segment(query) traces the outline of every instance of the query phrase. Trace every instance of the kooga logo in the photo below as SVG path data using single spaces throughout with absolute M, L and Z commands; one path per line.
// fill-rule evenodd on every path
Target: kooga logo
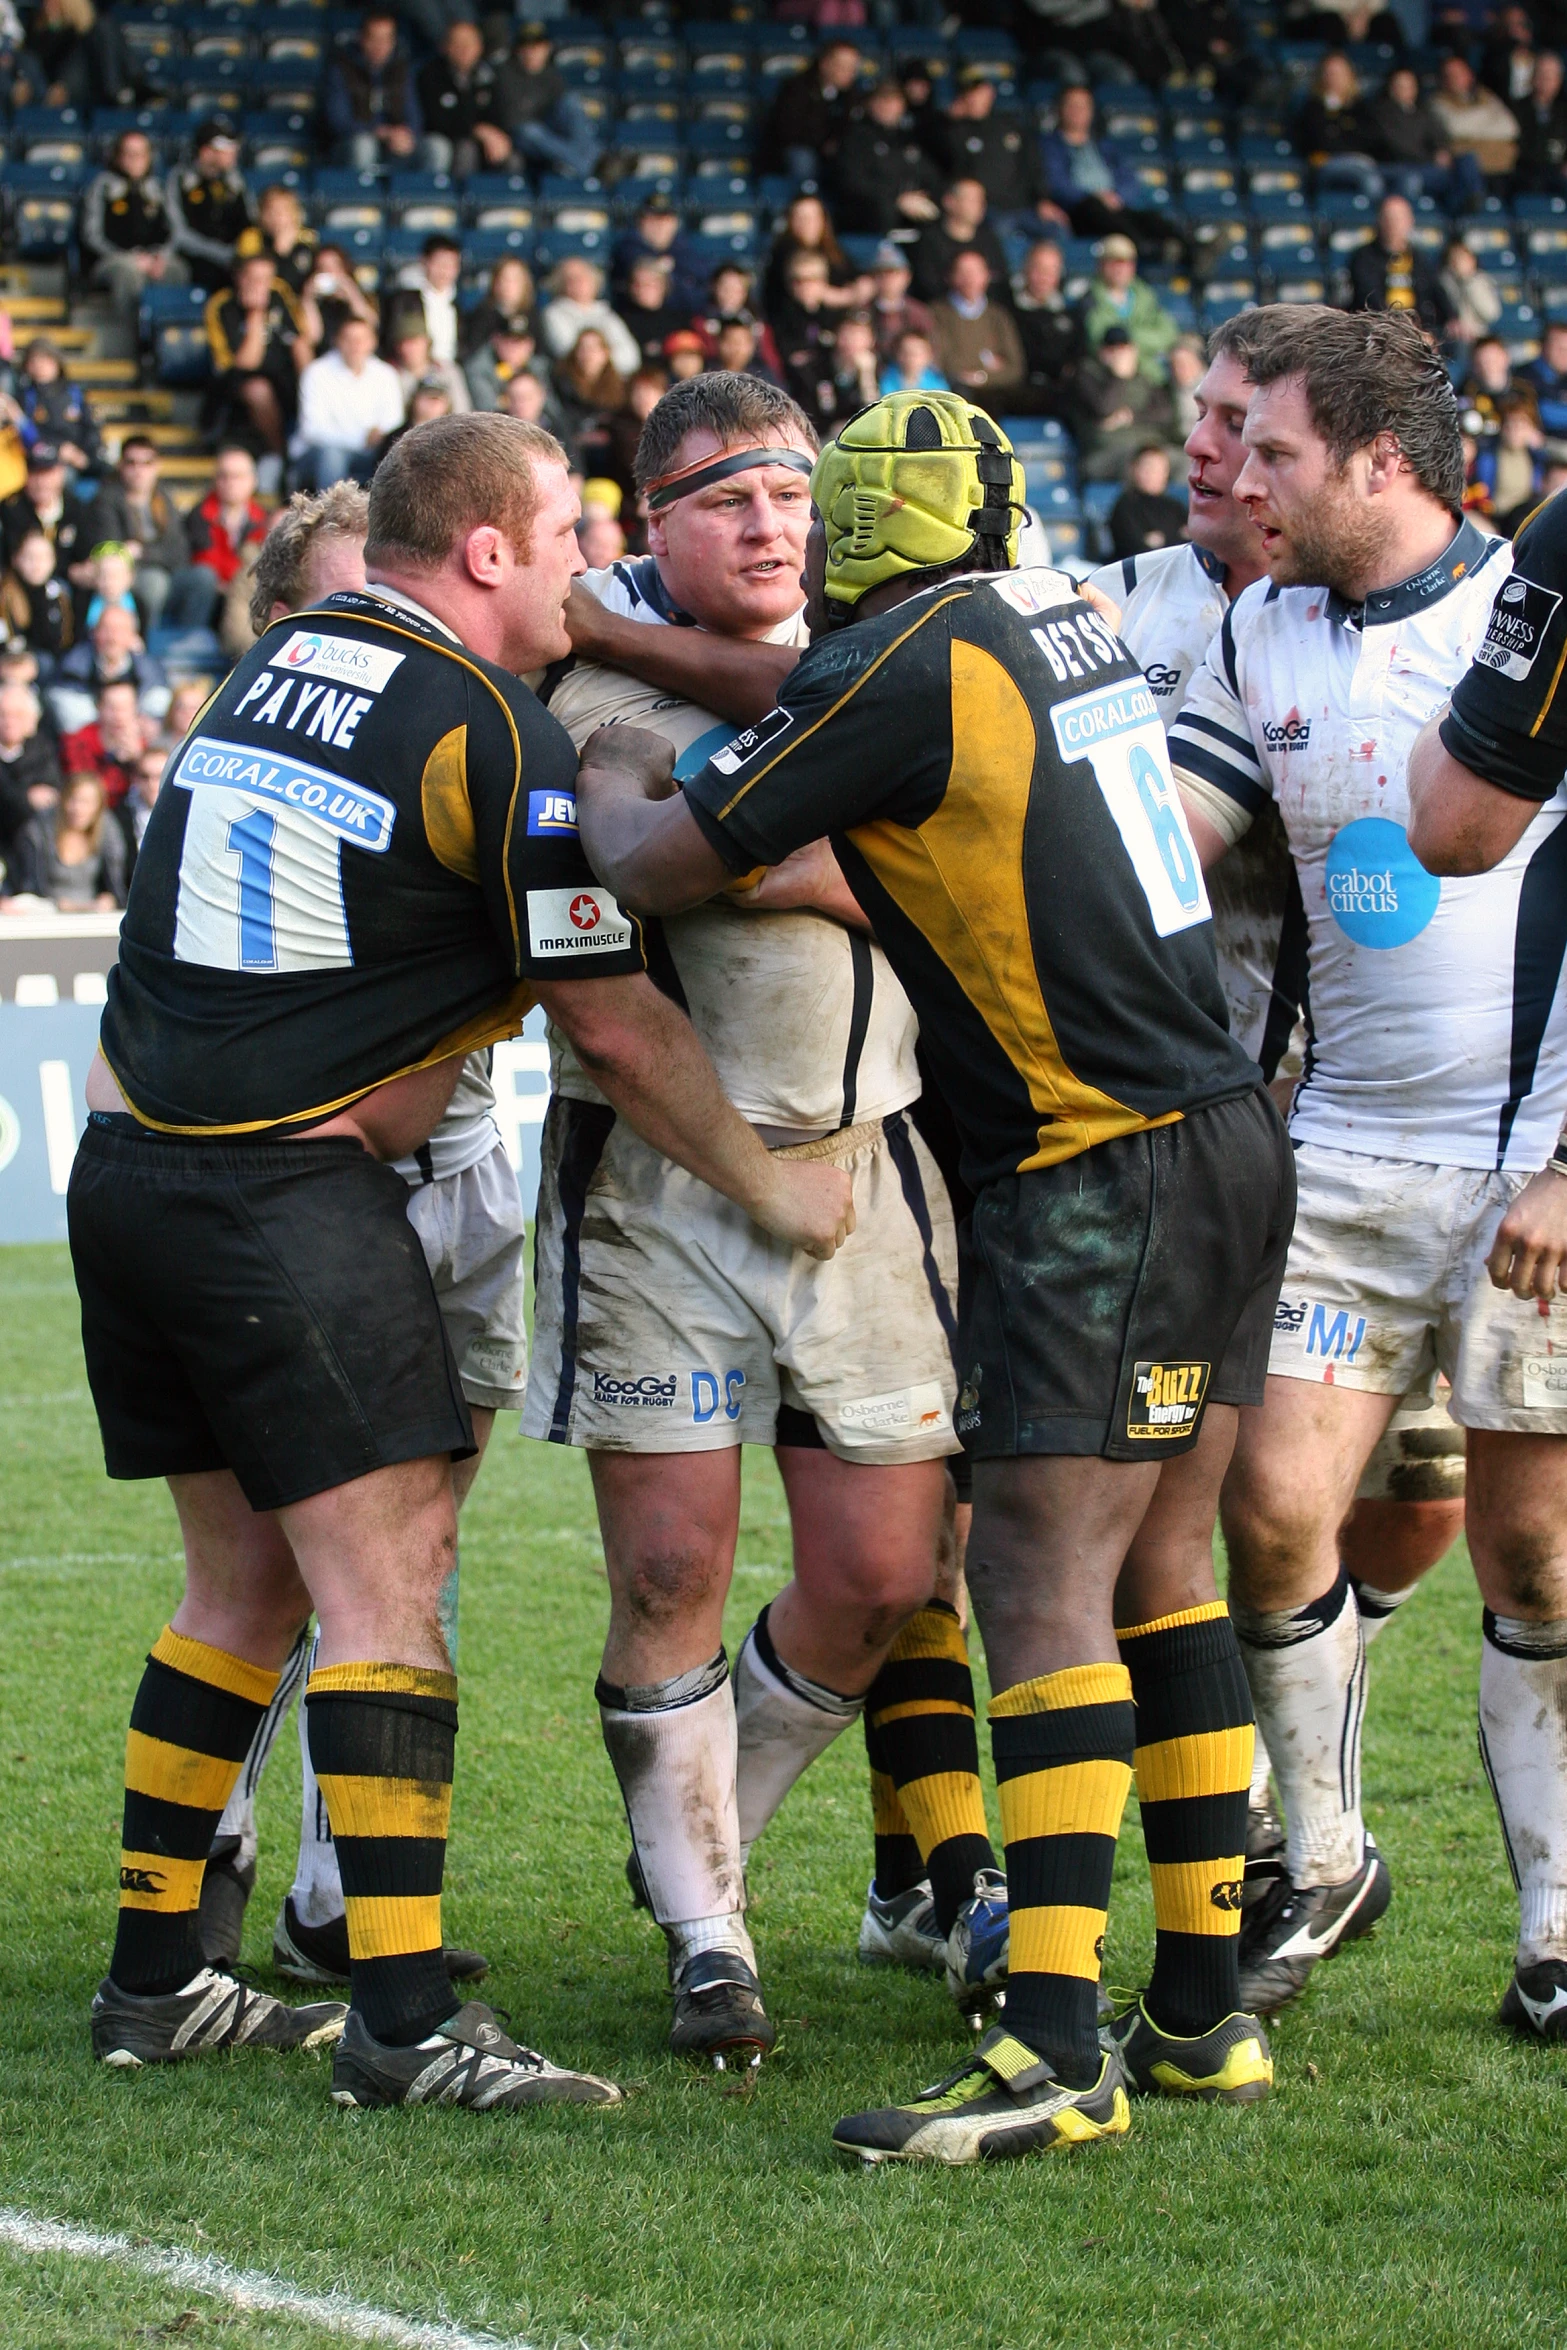
M 1288 751 L 1309 744 L 1310 722 L 1293 718 L 1283 723 L 1265 721 L 1263 731 L 1266 745 L 1270 751 Z

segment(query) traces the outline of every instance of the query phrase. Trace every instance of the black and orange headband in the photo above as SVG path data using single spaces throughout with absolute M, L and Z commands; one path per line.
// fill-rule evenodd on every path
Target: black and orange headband
M 790 446 L 753 446 L 709 458 L 702 458 L 662 476 L 647 484 L 644 492 L 650 512 L 658 512 L 685 497 L 741 471 L 768 465 L 782 465 L 808 477 L 815 461 L 808 453 Z

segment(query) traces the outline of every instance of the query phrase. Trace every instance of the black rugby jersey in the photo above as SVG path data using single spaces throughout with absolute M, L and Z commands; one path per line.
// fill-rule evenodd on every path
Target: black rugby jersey
M 1512 570 L 1497 591 L 1486 633 L 1440 727 L 1440 738 L 1452 757 L 1483 779 L 1524 798 L 1542 802 L 1553 797 L 1567 770 L 1567 693 L 1562 682 L 1567 665 L 1567 497 L 1558 492 L 1531 515 L 1515 537 Z
M 643 969 L 640 929 L 592 877 L 575 832 L 575 755 L 567 735 L 516 676 L 467 652 L 414 612 L 348 591 L 272 626 L 206 706 L 173 759 L 139 852 L 102 1028 L 102 1049 L 131 1110 L 147 1125 L 174 1132 L 243 1132 L 317 1122 L 392 1077 L 516 1032 L 533 1000 L 529 979 L 617 975 Z
M 1058 572 L 1032 570 L 955 580 L 815 643 L 783 686 L 778 709 L 717 754 L 684 789 L 705 834 L 734 869 L 771 863 L 826 832 L 919 1018 L 921 1040 L 963 1135 L 963 1177 L 972 1187 L 1071 1158 L 1096 1144 L 1256 1087 L 1260 1072 L 1228 1032 L 1202 875 L 1171 775 L 1158 707 L 1138 666 Z

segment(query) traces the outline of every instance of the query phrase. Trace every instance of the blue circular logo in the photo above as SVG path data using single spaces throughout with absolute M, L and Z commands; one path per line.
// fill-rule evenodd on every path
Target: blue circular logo
M 738 729 L 733 726 L 720 725 L 706 730 L 681 753 L 676 762 L 674 772 L 676 780 L 683 781 L 691 779 L 700 774 L 714 754 L 733 739 Z
M 1428 873 L 1415 857 L 1402 826 L 1383 818 L 1365 818 L 1344 826 L 1331 843 L 1326 860 L 1325 879 L 1328 908 L 1341 929 L 1354 943 L 1374 950 L 1391 949 L 1408 944 L 1428 926 L 1436 912 L 1442 890 L 1439 878 Z

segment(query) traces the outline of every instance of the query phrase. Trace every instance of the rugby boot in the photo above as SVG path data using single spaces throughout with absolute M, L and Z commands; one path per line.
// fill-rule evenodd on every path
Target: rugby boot
M 949 1940 L 937 1928 L 932 1890 L 929 1880 L 923 1880 L 899 1894 L 885 1898 L 878 1893 L 874 1879 L 869 1886 L 856 1951 L 861 1962 L 945 1974 Z
M 1266 2033 L 1256 2017 L 1234 2012 L 1201 2036 L 1177 2036 L 1164 2032 L 1149 2015 L 1141 1997 L 1104 2030 L 1101 2042 L 1116 2049 L 1131 2086 L 1141 2094 L 1237 2104 L 1257 2103 L 1269 2096 L 1273 2083 L 1273 2065 Z
M 1241 1897 L 1242 1911 L 1253 1908 L 1273 1883 L 1284 1873 L 1286 1837 L 1284 1824 L 1270 1795 L 1261 1803 L 1248 1808 L 1245 1838 L 1245 1860 Z
M 1009 1959 L 1009 1909 L 1006 1877 L 1002 1871 L 986 1868 L 975 1873 L 973 1896 L 959 1911 L 947 1941 L 945 1967 L 947 1986 L 961 2011 L 972 2018 L 1003 1998 Z
M 1392 1885 L 1386 1864 L 1368 1833 L 1361 1867 L 1344 1884 L 1301 1889 L 1282 1871 L 1257 1904 L 1243 1916 L 1239 1954 L 1240 1993 L 1243 2011 L 1269 2018 L 1300 1995 L 1316 1963 L 1370 1932 L 1389 1905 Z
M 1549 2042 L 1567 2041 L 1567 1964 L 1559 1960 L 1547 1960 L 1518 1968 L 1498 2010 L 1497 2021 L 1523 2037 Z
M 342 2107 L 367 2107 L 427 2104 L 456 2105 L 484 2111 L 554 2103 L 575 2103 L 604 2106 L 623 2103 L 622 2092 L 608 2080 L 559 2068 L 507 2036 L 489 2007 L 470 2000 L 432 2034 L 408 2048 L 380 2043 L 370 2036 L 357 2012 L 350 2013 L 334 2058 L 331 2099 Z
M 723 1948 L 697 1952 L 685 1961 L 674 1981 L 674 2014 L 670 2035 L 671 2052 L 709 2060 L 716 2070 L 725 2070 L 730 2062 L 754 2066 L 775 2044 L 777 2030 L 766 2013 L 755 1972 L 741 1956 Z
M 351 1978 L 346 1915 L 339 1915 L 321 1926 L 306 1926 L 298 1917 L 291 1898 L 287 1898 L 274 1926 L 272 1959 L 275 1971 L 302 1984 L 347 1984 Z M 489 1961 L 483 1954 L 455 1946 L 445 1946 L 442 1955 L 448 1978 L 454 1983 L 476 1983 L 488 1975 Z
M 203 1875 L 199 1908 L 199 1932 L 203 1955 L 210 1967 L 231 1967 L 240 1957 L 245 1913 L 256 1882 L 256 1862 L 241 1862 L 239 1837 L 224 1841 L 224 1849 L 209 1856 Z
M 278 2050 L 313 2049 L 338 2040 L 348 2012 L 344 2003 L 329 2000 L 292 2007 L 220 1970 L 204 1967 L 179 1991 L 159 1996 L 127 1993 L 106 1977 L 95 1994 L 90 2012 L 94 2057 L 113 2068 L 129 2070 L 244 2046 Z
M 1077 2091 L 1062 2084 L 1045 2061 L 999 2027 L 988 2032 L 965 2062 L 908 2105 L 854 2114 L 838 2122 L 833 2131 L 834 2148 L 867 2164 L 897 2160 L 956 2164 L 1009 2158 L 1126 2136 L 1130 2122 L 1128 2088 L 1119 2053 L 1105 2049 L 1094 2085 Z

